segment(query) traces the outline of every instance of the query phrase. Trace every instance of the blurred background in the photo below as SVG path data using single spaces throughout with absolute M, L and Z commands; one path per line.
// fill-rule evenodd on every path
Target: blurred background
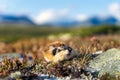
M 120 32 L 120 0 L 99 0 L 101 1 L 95 0 L 91 0 L 93 1 L 87 0 L 59 0 L 61 1 L 55 0 L 43 0 L 45 1 L 39 0 L 4 0 L 0 0 L 0 41 L 6 42 L 7 43 L 19 40 L 25 38 L 25 39 L 43 37 L 50 35 L 48 36 L 51 38 L 56 37 L 53 35 L 64 35 L 64 34 L 76 36 L 86 36 L 111 34 L 119 34 Z

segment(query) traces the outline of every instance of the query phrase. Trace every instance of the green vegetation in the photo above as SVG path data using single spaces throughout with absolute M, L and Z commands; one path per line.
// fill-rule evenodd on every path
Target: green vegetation
M 52 34 L 56 35 L 62 33 L 62 34 L 65 33 L 70 33 L 76 36 L 87 36 L 92 35 L 107 34 L 111 34 L 120 33 L 120 26 L 108 25 L 97 26 L 91 27 L 69 27 L 71 28 L 65 27 L 67 28 L 59 27 L 43 26 L 22 26 L 18 25 L 20 26 L 14 25 L 1 25 L 0 28 L 0 41 L 10 42 L 15 41 L 22 38 L 23 40 L 23 38 L 40 37 L 44 37 L 48 35 Z

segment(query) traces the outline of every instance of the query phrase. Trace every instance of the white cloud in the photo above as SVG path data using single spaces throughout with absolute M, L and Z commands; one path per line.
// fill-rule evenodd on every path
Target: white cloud
M 5 12 L 7 8 L 7 6 L 5 5 L 1 5 L 0 3 L 0 12 Z
M 109 5 L 108 9 L 110 13 L 111 14 L 117 18 L 120 19 L 120 4 L 118 3 L 111 3 L 113 4 Z
M 88 16 L 84 14 L 80 14 L 76 16 L 76 20 L 79 21 L 84 21 L 88 19 Z
M 71 20 L 84 21 L 90 18 L 90 15 L 82 14 L 81 13 L 77 15 L 74 15 L 70 16 L 71 14 L 68 9 L 57 10 L 55 9 L 47 9 L 49 10 L 45 10 L 39 13 L 37 17 L 36 16 L 35 21 L 39 24 L 43 24 L 49 22 L 47 23 L 52 22 L 54 22 L 62 20 Z M 103 19 L 110 15 L 114 16 L 115 17 L 120 20 L 120 4 L 118 3 L 113 3 L 109 5 L 108 8 L 108 12 L 106 9 L 106 13 L 101 11 L 102 12 L 98 14 L 100 15 L 98 15 L 100 19 Z
M 43 24 L 49 22 L 53 22 L 64 18 L 67 17 L 68 13 L 68 9 L 58 10 L 53 9 L 49 9 L 49 10 L 42 11 L 37 17 L 36 19 L 35 19 L 38 24 Z

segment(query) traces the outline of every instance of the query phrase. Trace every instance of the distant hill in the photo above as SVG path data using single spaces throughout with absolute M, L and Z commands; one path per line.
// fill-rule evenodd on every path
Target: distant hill
M 74 19 L 61 19 L 56 21 L 48 22 L 47 22 L 43 24 L 40 25 L 44 26 L 42 25 L 49 26 L 59 26 L 64 27 L 79 26 L 91 26 L 95 25 L 96 26 L 104 24 L 112 25 L 110 24 L 115 25 L 119 23 L 120 25 L 120 21 L 118 21 L 115 17 L 111 16 L 102 17 L 98 16 L 91 16 L 93 17 L 89 17 L 87 20 L 83 21 L 79 21 Z M 9 24 L 24 25 L 38 25 L 40 24 L 36 24 L 35 21 L 34 21 L 27 16 L 25 15 L 16 15 L 4 14 L 0 14 L 0 25 L 3 24 Z
M 84 22 L 84 24 L 95 25 L 109 24 L 110 26 L 110 24 L 114 25 L 118 23 L 119 22 L 115 17 L 111 16 L 109 16 L 102 18 L 98 16 L 94 16 L 88 19 L 88 20 Z
M 71 26 L 96 26 L 106 24 L 111 25 L 115 25 L 119 23 L 120 24 L 118 20 L 119 19 L 114 18 L 116 17 L 111 16 L 103 17 L 104 18 L 97 16 L 93 16 L 91 17 L 90 17 L 86 20 L 85 21 L 71 20 L 66 20 L 68 19 L 64 20 L 64 19 L 59 21 L 59 20 L 54 22 L 44 23 L 44 25 L 58 26 L 68 27 Z
M 21 16 L 17 15 L 11 15 L 7 14 L 5 15 L 1 14 L 0 17 L 0 24 L 16 24 L 29 25 L 35 25 L 35 24 L 28 16 L 22 15 Z

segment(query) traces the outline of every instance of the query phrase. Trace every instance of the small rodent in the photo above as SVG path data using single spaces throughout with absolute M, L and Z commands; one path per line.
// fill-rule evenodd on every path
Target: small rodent
M 51 43 L 48 45 L 46 50 L 44 50 L 44 54 L 43 52 L 44 57 L 47 62 L 52 62 L 56 63 L 60 61 L 68 60 L 76 56 L 78 56 L 78 53 L 73 49 L 69 46 L 68 45 L 64 45 L 66 44 L 60 41 L 56 41 L 52 43 Z

